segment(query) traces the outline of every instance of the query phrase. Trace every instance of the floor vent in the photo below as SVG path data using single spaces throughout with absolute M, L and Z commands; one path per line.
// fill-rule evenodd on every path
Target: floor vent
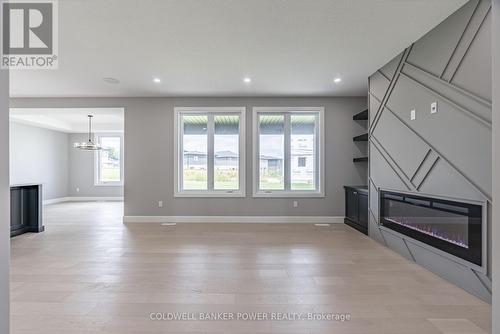
M 161 223 L 161 226 L 176 226 L 176 223 Z
M 318 223 L 314 224 L 315 226 L 320 227 L 330 227 L 331 225 L 332 224 L 324 223 Z

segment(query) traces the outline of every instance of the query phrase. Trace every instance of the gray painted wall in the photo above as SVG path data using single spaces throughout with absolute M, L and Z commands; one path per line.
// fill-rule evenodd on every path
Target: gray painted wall
M 73 143 L 86 140 L 86 134 L 69 134 L 14 122 L 10 122 L 10 184 L 42 183 L 44 200 L 68 197 L 123 197 L 123 187 L 94 186 L 94 153 L 77 150 L 72 147 Z
M 492 59 L 493 69 L 492 73 L 493 85 L 493 155 L 493 171 L 497 171 L 493 175 L 493 201 L 497 203 L 500 201 L 500 104 L 500 0 L 492 0 Z M 500 206 L 496 204 L 493 208 L 493 221 L 495 222 L 492 226 L 492 254 L 497 254 L 492 260 L 493 269 L 492 273 L 493 279 L 493 304 L 492 313 L 496 315 L 500 314 L 500 256 L 497 255 L 500 254 Z M 493 316 L 493 322 L 492 333 L 500 333 L 500 316 Z
M 73 143 L 78 142 L 82 142 L 87 140 L 87 134 L 69 134 L 69 162 L 69 196 L 74 197 L 123 197 L 123 186 L 95 186 L 94 177 L 94 152 L 87 152 L 78 150 L 73 148 Z
M 363 132 L 355 130 L 359 126 L 352 121 L 352 114 L 361 111 L 366 104 L 366 99 L 262 99 L 256 98 L 224 99 L 205 99 L 179 99 L 149 100 L 125 111 L 125 133 L 126 137 L 125 156 L 126 193 L 125 215 L 153 215 L 166 216 L 189 215 L 279 215 L 344 216 L 344 209 L 342 184 L 363 184 L 362 174 L 352 162 L 354 147 L 352 140 L 353 135 Z M 325 182 L 326 198 L 309 198 L 299 199 L 299 208 L 293 208 L 292 203 L 294 199 L 251 198 L 252 184 L 252 141 L 248 135 L 252 133 L 251 122 L 251 106 L 325 106 L 326 136 L 326 178 Z M 174 106 L 247 106 L 246 177 L 247 198 L 212 198 L 198 199 L 173 197 L 174 184 L 173 160 L 174 156 Z M 164 208 L 157 208 L 157 200 L 164 200 Z
M 68 179 L 69 157 L 68 143 L 69 135 L 65 133 L 27 125 L 11 122 L 10 125 L 10 180 L 11 184 L 35 183 L 43 183 L 43 196 L 44 200 L 64 197 L 68 196 Z
M 370 165 L 369 169 L 370 199 L 370 216 L 369 235 L 373 238 L 487 301 L 491 300 L 491 247 L 488 248 L 488 272 L 484 275 L 437 253 L 413 243 L 411 239 L 390 233 L 379 225 L 379 189 L 389 189 L 458 199 L 485 202 L 487 206 L 488 236 L 491 236 L 492 171 L 491 52 L 491 25 L 490 0 L 472 0 L 374 74 L 369 79 L 370 131 Z M 438 102 L 438 113 L 430 114 L 431 102 Z M 416 109 L 416 120 L 410 120 L 410 109 Z M 488 246 L 492 245 L 489 237 Z
M 11 99 L 11 107 L 125 107 L 125 113 L 125 215 L 175 216 L 180 215 L 278 215 L 344 216 L 344 198 L 342 186 L 346 184 L 354 185 L 366 183 L 366 165 L 352 163 L 352 157 L 360 155 L 352 141 L 352 137 L 365 131 L 362 125 L 351 120 L 352 116 L 366 107 L 366 98 L 76 98 L 48 99 Z M 251 134 L 251 106 L 324 106 L 326 110 L 326 198 L 299 198 L 299 208 L 293 208 L 293 199 L 259 199 L 251 197 L 251 169 L 252 157 L 250 136 L 247 140 L 247 153 L 246 198 L 174 198 L 173 145 L 174 136 L 173 132 L 174 106 L 247 106 L 247 134 Z M 164 200 L 164 208 L 158 208 L 158 200 Z
M 9 162 L 7 158 L 9 155 L 9 95 L 9 74 L 7 70 L 0 70 L 0 165 L 0 333 L 5 334 L 9 333 L 9 286 L 10 246 L 10 193 L 9 170 Z M 0 5 L 0 17 L 3 17 L 2 10 Z M 0 35 L 4 34 L 0 25 Z

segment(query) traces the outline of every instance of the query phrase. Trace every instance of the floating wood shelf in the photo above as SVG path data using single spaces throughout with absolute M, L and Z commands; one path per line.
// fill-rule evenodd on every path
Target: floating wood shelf
M 353 120 L 368 120 L 368 109 L 365 110 L 353 116 Z
M 353 138 L 353 141 L 368 141 L 368 133 L 367 133 L 360 135 Z
M 357 163 L 355 162 L 366 162 L 368 161 L 368 157 L 360 157 L 359 158 L 355 158 L 354 157 L 353 162 Z

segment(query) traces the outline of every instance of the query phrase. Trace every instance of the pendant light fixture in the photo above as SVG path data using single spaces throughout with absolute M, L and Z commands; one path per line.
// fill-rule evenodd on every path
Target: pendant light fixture
M 74 143 L 74 148 L 80 149 L 83 150 L 92 151 L 101 150 L 101 147 L 99 143 L 95 143 L 94 140 L 94 135 L 92 131 L 92 123 L 93 115 L 88 115 L 88 122 L 89 126 L 88 135 L 88 141 L 86 142 L 78 143 Z

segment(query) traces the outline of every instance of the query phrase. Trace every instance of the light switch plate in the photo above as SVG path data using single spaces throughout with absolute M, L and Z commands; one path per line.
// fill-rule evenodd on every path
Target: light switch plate
M 416 110 L 414 109 L 412 109 L 410 113 L 410 118 L 411 120 L 415 120 L 416 118 Z
M 438 109 L 437 102 L 433 102 L 432 104 L 431 102 L 431 114 L 437 113 Z

